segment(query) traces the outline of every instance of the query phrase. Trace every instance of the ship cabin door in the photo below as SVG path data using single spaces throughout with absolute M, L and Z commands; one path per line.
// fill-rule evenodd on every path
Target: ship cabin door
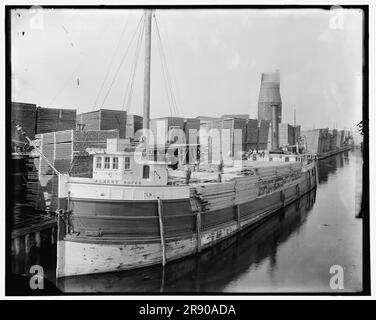
M 142 178 L 145 179 L 149 179 L 150 173 L 150 166 L 148 165 L 144 165 L 143 168 L 143 174 Z

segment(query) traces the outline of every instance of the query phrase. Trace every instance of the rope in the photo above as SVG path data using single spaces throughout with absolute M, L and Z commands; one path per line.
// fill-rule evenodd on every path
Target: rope
M 115 82 L 121 68 L 121 67 L 123 64 L 131 46 L 136 35 L 144 18 L 144 15 L 142 15 L 140 19 L 136 29 L 126 50 L 121 60 L 119 67 L 118 67 L 112 80 L 109 88 L 104 98 L 100 108 L 103 108 L 103 106 L 109 94 L 110 93 L 114 83 Z
M 167 81 L 167 84 L 170 90 L 171 99 L 171 103 L 175 114 L 180 114 L 179 110 L 174 93 L 173 88 L 174 88 L 173 84 L 167 63 L 166 55 L 164 49 L 162 40 L 156 16 L 154 14 L 154 19 L 156 27 L 157 34 L 157 38 L 159 42 L 159 45 L 162 63 L 162 70 L 164 67 Z
M 121 41 L 124 35 L 127 26 L 129 22 L 129 16 L 127 20 L 124 24 L 124 26 L 120 35 L 119 41 L 115 50 L 114 51 L 109 64 L 108 67 L 107 71 L 102 83 L 99 91 L 96 97 L 95 101 L 93 105 L 93 110 L 94 110 L 96 106 L 100 95 L 102 91 L 112 68 L 113 64 L 115 60 L 116 53 L 117 53 L 120 47 Z
M 177 79 L 174 70 L 174 65 L 172 62 L 170 65 L 172 71 L 171 73 L 172 75 L 171 80 L 173 80 L 172 83 L 173 83 L 175 88 L 175 93 L 178 95 L 174 97 L 179 99 L 175 99 L 177 103 L 176 104 L 177 109 L 180 114 L 184 114 L 181 111 L 180 106 L 181 108 L 181 101 L 179 91 L 178 83 L 176 79 Z M 167 33 L 165 33 L 165 38 L 167 41 L 167 43 L 169 43 L 168 40 Z M 157 29 L 159 32 L 159 28 L 157 23 Z M 156 20 L 155 12 L 153 15 Z M 161 36 L 160 37 L 161 39 Z M 171 50 L 170 51 L 171 53 Z
M 159 54 L 161 60 L 162 70 L 162 74 L 164 81 L 164 87 L 166 94 L 168 102 L 168 104 L 170 112 L 170 116 L 172 117 L 174 112 L 173 111 L 173 107 L 170 95 L 169 96 L 169 91 L 167 79 L 165 72 L 166 73 L 164 66 L 160 44 L 161 43 L 157 42 L 158 46 Z
M 141 48 L 141 45 L 143 37 L 145 26 L 145 19 L 144 22 L 142 29 L 140 31 L 137 42 L 134 58 L 132 65 L 130 77 L 129 77 L 125 93 L 123 100 L 122 111 L 125 107 L 127 112 L 130 110 L 130 107 L 133 94 L 133 90 L 135 81 L 135 77 L 136 71 L 138 64 Z

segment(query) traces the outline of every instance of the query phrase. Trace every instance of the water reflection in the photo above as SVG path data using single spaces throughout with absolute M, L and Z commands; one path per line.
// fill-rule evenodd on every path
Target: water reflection
M 315 190 L 284 209 L 279 211 L 270 219 L 252 230 L 246 230 L 241 234 L 226 240 L 214 247 L 204 251 L 199 255 L 192 256 L 178 261 L 169 263 L 165 268 L 158 266 L 136 270 L 105 274 L 73 277 L 59 279 L 58 284 L 59 288 L 65 292 L 159 292 L 221 292 L 227 284 L 235 279 L 241 274 L 247 271 L 251 266 L 260 264 L 265 259 L 270 259 L 271 273 L 276 264 L 276 255 L 279 245 L 286 241 L 304 223 L 317 195 Z
M 346 151 L 344 152 L 339 154 L 335 156 L 333 156 L 323 159 L 318 162 L 318 177 L 319 183 L 324 183 L 328 181 L 329 175 L 334 174 L 337 170 L 342 168 L 345 164 L 349 164 L 349 153 L 350 152 Z

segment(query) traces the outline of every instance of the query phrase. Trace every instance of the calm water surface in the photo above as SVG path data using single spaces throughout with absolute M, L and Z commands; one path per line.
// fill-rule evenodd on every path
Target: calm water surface
M 362 290 L 362 219 L 355 218 L 360 209 L 362 186 L 362 156 L 360 150 L 353 150 L 320 161 L 318 169 L 319 177 L 319 184 L 317 189 L 278 213 L 260 226 L 225 241 L 214 247 L 194 256 L 170 263 L 164 269 L 160 266 L 116 273 L 74 277 L 59 279 L 58 287 L 65 292 L 170 292 L 185 293 L 206 292 L 210 293 L 286 292 L 332 292 L 329 283 L 331 275 L 329 271 L 332 265 L 341 265 L 344 269 L 344 291 L 351 292 Z M 29 265 L 38 263 L 45 267 L 48 278 L 55 282 L 54 273 L 56 252 L 56 248 L 45 248 L 40 252 L 33 250 L 31 256 L 14 261 L 13 270 L 18 273 L 26 272 Z

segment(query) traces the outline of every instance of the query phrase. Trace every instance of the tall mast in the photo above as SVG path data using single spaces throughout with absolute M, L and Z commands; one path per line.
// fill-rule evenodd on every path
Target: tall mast
M 143 129 L 149 129 L 150 117 L 150 89 L 151 67 L 151 32 L 152 10 L 148 8 L 145 12 L 145 53 L 144 76 L 144 93 L 143 116 Z

